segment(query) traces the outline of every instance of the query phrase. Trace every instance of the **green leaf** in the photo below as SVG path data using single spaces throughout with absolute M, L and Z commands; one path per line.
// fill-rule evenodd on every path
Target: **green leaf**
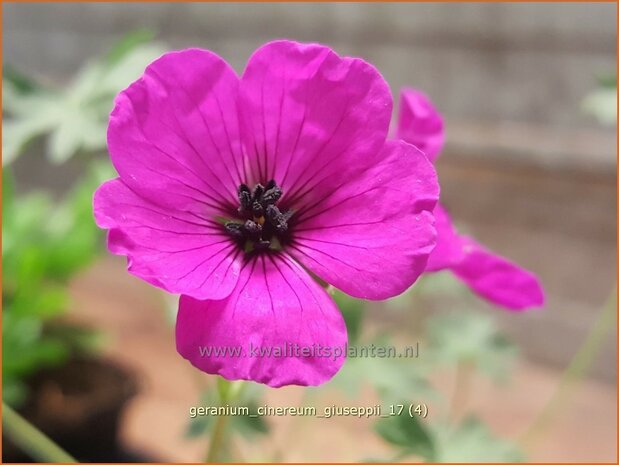
M 411 400 L 432 399 L 438 394 L 433 389 L 427 379 L 430 367 L 422 358 L 400 358 L 356 357 L 347 359 L 342 367 L 329 384 L 330 387 L 335 387 L 347 393 L 351 398 L 359 395 L 361 387 L 368 384 L 373 387 L 384 403 L 396 403 L 403 398 Z M 386 339 L 377 339 L 363 345 L 389 346 L 393 345 Z
M 116 64 L 126 57 L 127 54 L 131 52 L 139 46 L 150 42 L 154 39 L 155 35 L 153 31 L 146 29 L 140 29 L 126 35 L 117 42 L 113 46 L 107 54 L 106 59 L 107 64 L 112 66 Z
M 349 343 L 354 344 L 358 339 L 361 331 L 366 305 L 365 301 L 347 295 L 338 290 L 334 290 L 332 295 L 337 305 L 345 320 L 348 333 Z
M 3 381 L 2 392 L 2 400 L 13 407 L 19 407 L 26 401 L 29 391 L 27 386 L 19 379 L 10 376 L 3 376 L 2 383 Z
M 143 30 L 129 35 L 114 46 L 110 52 L 99 58 L 88 62 L 66 88 L 54 90 L 44 89 L 26 81 L 24 77 L 12 70 L 13 79 L 3 80 L 3 112 L 7 113 L 3 121 L 3 164 L 8 164 L 24 151 L 28 143 L 34 138 L 45 135 L 49 136 L 48 155 L 52 162 L 63 163 L 77 153 L 106 149 L 106 131 L 108 116 L 112 109 L 114 96 L 141 75 L 148 64 L 164 53 L 165 49 L 156 43 L 148 43 L 154 35 L 148 31 Z
M 3 81 L 10 83 L 17 92 L 23 93 L 27 93 L 32 92 L 36 90 L 40 90 L 40 86 L 31 78 L 21 73 L 14 68 L 10 65 L 4 65 L 2 71 Z
M 58 286 L 50 283 L 46 283 L 39 286 L 35 289 L 28 288 L 21 290 L 16 294 L 12 304 L 12 309 L 15 315 L 24 315 L 36 318 L 42 321 L 47 320 L 60 315 L 66 311 L 68 302 L 68 296 L 67 289 L 63 286 Z
M 107 102 L 106 113 L 111 111 L 113 96 L 137 79 L 138 79 L 148 65 L 164 53 L 167 50 L 158 43 L 140 45 L 126 54 L 113 66 L 105 71 L 97 85 L 97 87 L 90 98 L 101 98 L 106 96 L 110 96 Z
M 72 353 L 77 353 L 82 354 L 95 352 L 101 349 L 105 340 L 104 335 L 98 331 L 94 329 L 68 323 L 55 321 L 46 326 L 45 331 L 46 336 L 54 339 L 61 340 L 69 348 Z
M 239 433 L 247 438 L 251 438 L 257 435 L 263 435 L 269 433 L 269 427 L 264 417 L 260 416 L 249 416 L 242 415 L 234 417 L 234 424 Z M 251 400 L 253 401 L 248 401 L 242 406 L 247 406 L 252 413 L 256 413 L 258 406 L 257 401 Z
M 36 346 L 32 344 L 23 347 L 13 346 L 3 346 L 3 373 L 12 373 L 18 376 L 25 376 L 43 368 L 55 366 L 62 364 L 68 359 L 69 352 L 66 346 L 60 341 L 43 339 L 37 342 Z
M 11 172 L 8 168 L 3 170 L 2 175 L 2 211 L 3 217 L 5 221 L 11 217 L 14 199 L 14 182 L 13 177 Z
M 597 77 L 598 85 L 604 88 L 617 88 L 617 75 L 614 73 L 607 73 L 609 74 L 605 74 L 599 75 Z
M 264 417 L 254 417 L 242 415 L 235 415 L 230 418 L 230 428 L 236 431 L 247 438 L 251 438 L 258 434 L 267 434 L 269 431 L 269 426 Z M 250 413 L 256 413 L 258 406 L 258 400 L 265 390 L 262 385 L 245 383 L 240 387 L 241 389 L 239 396 L 235 401 L 229 403 L 230 406 L 241 406 L 249 408 Z M 240 386 L 233 386 L 231 382 L 222 382 L 218 381 L 216 386 L 205 389 L 200 396 L 200 406 L 208 407 L 219 405 L 221 395 L 227 396 L 231 390 Z M 196 438 L 209 432 L 213 426 L 215 418 L 206 415 L 190 418 L 189 424 L 185 433 L 185 437 L 190 438 Z M 218 377 L 217 380 L 224 378 Z
M 499 331 L 492 317 L 484 314 L 462 311 L 436 316 L 429 320 L 427 324 L 428 342 L 428 350 L 426 354 L 428 361 L 455 365 L 463 362 L 470 363 L 496 381 L 502 381 L 506 380 L 517 352 L 516 347 L 509 342 Z
M 59 124 L 55 130 L 50 136 L 48 148 L 49 158 L 53 163 L 60 164 L 65 162 L 85 144 L 82 137 L 84 132 L 82 126 L 88 121 L 79 118 L 79 114 L 77 114 L 66 117 L 60 119 Z
M 194 439 L 206 434 L 211 429 L 212 418 L 209 416 L 198 416 L 194 418 L 190 418 L 189 423 L 184 435 L 188 439 Z
M 415 415 L 411 417 L 405 412 L 400 415 L 379 419 L 375 426 L 376 431 L 384 440 L 397 447 L 402 449 L 403 455 L 414 455 L 422 458 L 428 461 L 433 461 L 436 454 L 434 440 L 424 421 Z
M 6 166 L 12 163 L 25 149 L 30 142 L 50 129 L 52 125 L 50 122 L 40 118 L 13 120 L 6 117 L 2 123 L 2 165 Z
M 495 437 L 482 422 L 473 417 L 469 417 L 457 425 L 442 423 L 432 424 L 416 416 L 410 417 L 402 413 L 402 415 L 381 419 L 376 424 L 376 431 L 385 440 L 397 448 L 399 452 L 397 457 L 416 456 L 429 462 L 444 463 L 484 463 L 488 462 L 503 463 L 521 462 L 524 458 L 522 453 L 514 443 Z
M 469 417 L 456 427 L 450 425 L 440 424 L 433 428 L 437 454 L 435 458 L 435 462 L 450 463 L 456 462 L 465 463 L 485 463 L 489 462 L 504 463 L 522 462 L 524 458 L 522 452 L 512 443 L 494 436 L 478 418 Z
M 603 87 L 592 92 L 586 96 L 582 103 L 582 108 L 584 112 L 593 116 L 603 125 L 612 126 L 616 124 L 617 120 L 617 88 L 616 87 Z

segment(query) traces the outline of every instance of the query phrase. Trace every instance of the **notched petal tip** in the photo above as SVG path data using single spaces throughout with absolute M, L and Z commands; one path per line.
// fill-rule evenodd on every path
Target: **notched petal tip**
M 361 59 L 341 57 L 328 47 L 317 44 L 304 44 L 280 39 L 260 47 L 250 58 L 241 79 L 239 109 L 245 146 L 251 148 L 248 163 L 252 182 L 264 182 L 274 178 L 288 196 L 326 172 L 339 171 L 342 175 L 354 169 L 361 159 L 375 155 L 386 138 L 390 121 L 393 99 L 388 85 L 376 68 Z

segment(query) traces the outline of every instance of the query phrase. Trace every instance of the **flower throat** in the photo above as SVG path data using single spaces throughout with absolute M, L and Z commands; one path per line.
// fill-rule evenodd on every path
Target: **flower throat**
M 259 252 L 267 250 L 280 250 L 288 235 L 288 222 L 292 215 L 292 210 L 282 212 L 276 205 L 283 193 L 273 179 L 265 185 L 256 184 L 252 191 L 246 184 L 241 184 L 238 189 L 239 209 L 238 207 L 239 221 L 229 221 L 224 224 L 225 231 L 247 252 Z

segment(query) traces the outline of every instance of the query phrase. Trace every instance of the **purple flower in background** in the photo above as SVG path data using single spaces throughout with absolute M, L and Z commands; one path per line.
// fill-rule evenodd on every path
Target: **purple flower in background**
M 491 302 L 513 310 L 519 310 L 544 305 L 544 296 L 542 286 L 535 275 L 504 258 L 489 251 L 469 237 L 458 234 L 445 208 L 439 202 L 434 211 L 438 236 L 437 244 L 428 261 L 426 271 L 437 271 L 449 269 L 474 292 Z M 443 119 L 427 96 L 421 92 L 409 87 L 401 90 L 400 115 L 397 131 L 398 138 L 411 143 L 423 150 L 431 161 L 436 160 L 443 146 L 444 140 Z
M 327 47 L 279 41 L 264 45 L 252 55 L 240 79 L 226 62 L 208 50 L 192 49 L 169 53 L 149 65 L 143 76 L 118 95 L 109 121 L 108 142 L 111 159 L 120 176 L 102 185 L 95 194 L 94 208 L 97 225 L 109 230 L 108 245 L 111 252 L 127 256 L 129 272 L 171 293 L 182 293 L 176 328 L 177 348 L 180 354 L 201 370 L 230 379 L 249 379 L 275 386 L 291 384 L 317 385 L 331 378 L 343 364 L 343 357 L 256 357 L 246 352 L 251 347 L 274 348 L 292 344 L 301 347 L 342 347 L 347 341 L 346 326 L 333 300 L 310 274 L 353 296 L 368 299 L 385 299 L 405 291 L 423 271 L 437 239 L 432 212 L 439 196 L 435 169 L 422 153 L 404 141 L 386 141 L 393 101 L 387 84 L 374 67 L 359 59 L 340 57 Z M 232 353 L 205 358 L 200 347 L 245 348 L 242 356 Z
M 414 145 L 422 151 L 430 161 L 434 162 L 442 149 L 445 141 L 445 136 L 443 120 L 441 116 L 437 111 L 428 97 L 423 92 L 408 88 L 402 88 L 400 95 L 400 111 L 397 138 L 408 142 Z

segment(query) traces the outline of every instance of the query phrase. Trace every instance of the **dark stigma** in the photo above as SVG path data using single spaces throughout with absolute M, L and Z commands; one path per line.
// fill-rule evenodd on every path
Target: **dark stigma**
M 246 184 L 241 184 L 238 189 L 239 206 L 238 211 L 239 216 L 238 221 L 227 222 L 224 226 L 227 233 L 238 242 L 246 252 L 258 252 L 270 249 L 279 250 L 288 237 L 289 229 L 288 222 L 292 216 L 292 210 L 283 212 L 275 205 L 282 196 L 282 191 L 272 179 L 265 186 L 258 184 L 251 191 Z

